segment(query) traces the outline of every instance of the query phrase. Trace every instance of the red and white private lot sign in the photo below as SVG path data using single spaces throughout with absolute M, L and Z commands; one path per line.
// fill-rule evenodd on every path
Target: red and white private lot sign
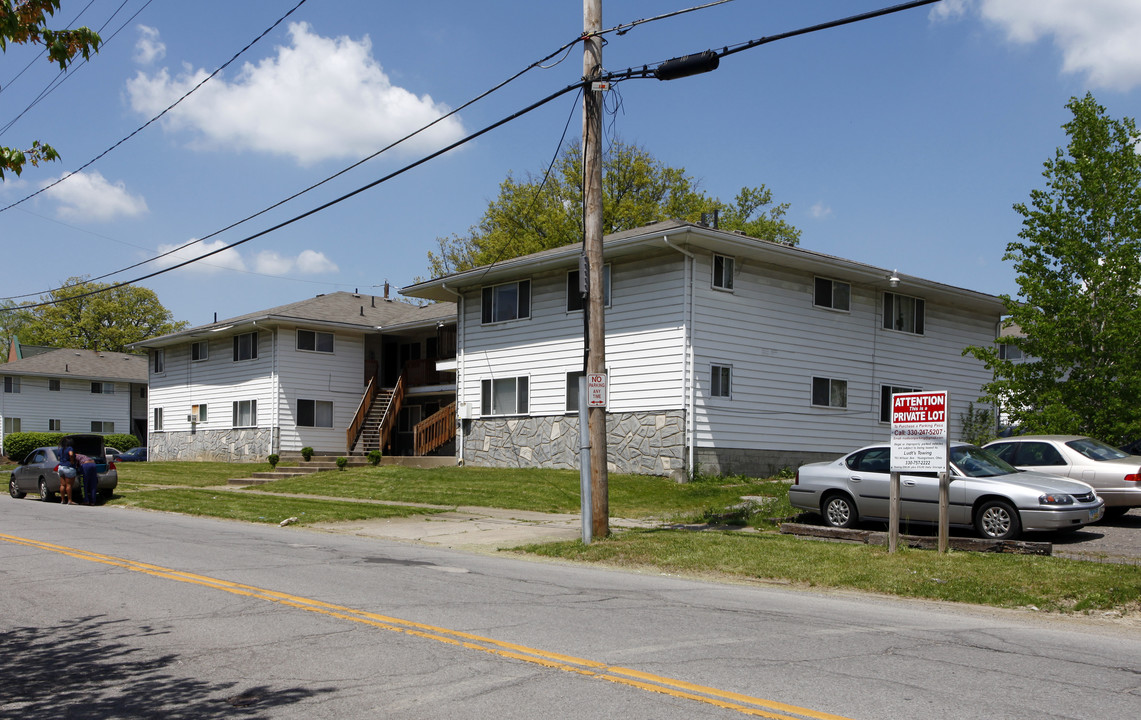
M 946 391 L 900 393 L 892 395 L 891 432 L 891 472 L 925 471 L 945 472 L 947 468 L 948 452 L 948 396 Z

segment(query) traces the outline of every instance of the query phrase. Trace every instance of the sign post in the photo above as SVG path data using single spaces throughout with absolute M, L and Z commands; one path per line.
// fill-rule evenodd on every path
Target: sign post
M 939 552 L 946 552 L 948 528 L 949 452 L 948 419 L 949 397 L 946 391 L 928 392 L 897 393 L 892 395 L 891 454 L 891 479 L 889 521 L 889 552 L 894 553 L 898 545 L 898 528 L 900 509 L 900 474 L 910 472 L 938 472 L 939 482 Z

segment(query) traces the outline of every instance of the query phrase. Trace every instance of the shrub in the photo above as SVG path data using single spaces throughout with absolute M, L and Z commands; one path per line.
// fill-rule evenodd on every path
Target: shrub
M 378 450 L 373 450 L 368 453 L 367 458 L 369 463 L 373 466 L 377 466 L 380 462 L 382 458 L 382 453 Z
M 335 462 L 339 470 L 343 471 L 348 463 L 348 459 L 345 457 L 338 457 Z
M 137 437 L 132 434 L 116 433 L 104 435 L 104 442 L 106 446 L 114 447 L 121 451 L 125 451 L 135 447 L 145 445 Z
M 275 454 L 269 454 L 267 457 L 267 462 L 271 465 L 271 469 L 275 469 L 279 461 L 279 455 Z
M 306 446 L 301 449 L 302 458 L 306 461 L 310 461 L 314 452 L 313 447 Z
M 63 437 L 65 433 L 51 432 L 19 432 L 6 435 L 3 441 L 3 451 L 12 461 L 17 462 L 21 461 L 33 450 L 38 447 L 58 445 L 59 439 Z

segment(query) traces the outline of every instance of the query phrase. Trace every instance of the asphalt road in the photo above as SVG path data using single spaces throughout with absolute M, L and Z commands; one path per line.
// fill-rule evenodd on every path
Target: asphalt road
M 245 524 L 108 507 L 90 508 L 5 499 L 0 505 L 0 674 L 0 718 L 455 718 L 726 718 L 765 712 L 768 717 L 889 719 L 908 718 L 1136 718 L 1141 699 L 1141 626 L 1127 619 L 1081 620 L 762 585 L 728 585 L 475 553 L 349 534 Z

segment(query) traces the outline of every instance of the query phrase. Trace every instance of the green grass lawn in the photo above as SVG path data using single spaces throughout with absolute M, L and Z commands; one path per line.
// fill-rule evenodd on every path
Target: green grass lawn
M 881 547 L 799 539 L 773 532 L 779 520 L 798 514 L 788 503 L 786 482 L 745 478 L 702 478 L 681 485 L 665 478 L 631 475 L 609 475 L 610 517 L 658 519 L 665 523 L 708 523 L 749 526 L 761 532 L 652 530 L 622 532 L 584 546 L 580 541 L 537 544 L 513 550 L 553 558 L 724 580 L 781 582 L 811 587 L 849 589 L 900 596 L 1010 607 L 1035 606 L 1043 610 L 1087 612 L 1113 610 L 1125 613 L 1141 613 L 1141 566 L 1096 563 L 1047 557 L 904 549 L 891 556 Z M 579 474 L 575 471 L 458 467 L 421 469 L 387 466 L 331 471 L 254 486 L 241 491 L 209 488 L 269 467 L 264 464 L 152 462 L 119 465 L 120 485 L 112 504 L 269 523 L 296 516 L 299 524 L 428 513 L 426 509 L 382 504 L 388 502 L 421 503 L 445 507 L 478 506 L 560 513 L 579 512 Z M 741 506 L 745 496 L 765 496 L 773 500 L 760 506 Z M 274 492 L 311 497 L 277 497 Z

